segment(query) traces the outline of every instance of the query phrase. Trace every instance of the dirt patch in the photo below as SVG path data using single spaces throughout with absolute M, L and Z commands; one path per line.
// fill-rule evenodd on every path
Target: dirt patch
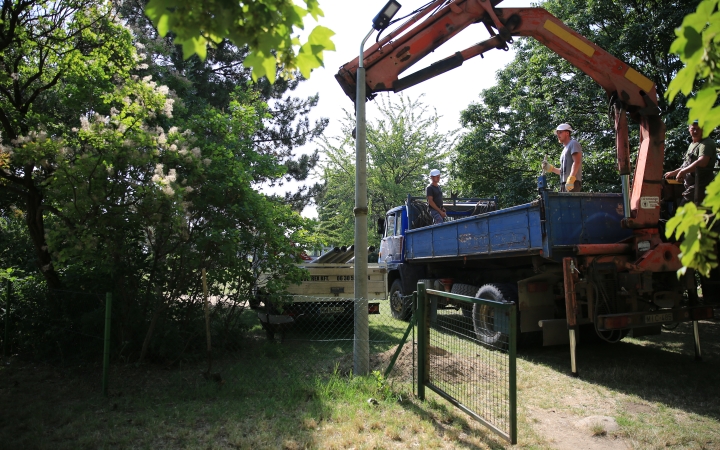
M 578 427 L 577 423 L 582 423 L 582 419 L 567 413 L 553 410 L 535 409 L 529 409 L 527 412 L 533 426 L 538 433 L 545 438 L 550 448 L 561 450 L 622 450 L 630 448 L 630 444 L 609 432 L 602 434 L 599 429 L 595 429 L 591 427 Z
M 429 351 L 431 356 L 430 363 L 430 369 L 431 377 L 436 377 L 446 383 L 458 383 L 473 380 L 484 379 L 489 380 L 499 377 L 498 371 L 485 363 L 482 359 L 475 357 L 463 357 L 452 354 L 441 348 L 430 346 Z M 407 379 L 412 376 L 414 369 L 412 349 L 412 345 L 405 344 L 400 353 L 389 376 L 391 378 L 402 378 Z M 397 345 L 386 352 L 369 354 L 370 371 L 379 371 L 384 373 L 397 349 Z M 332 371 L 337 367 L 341 374 L 351 374 L 353 369 L 353 355 L 349 354 L 336 359 L 334 363 L 326 368 Z
M 408 378 L 412 376 L 414 368 L 413 361 L 413 346 L 410 344 L 404 344 L 389 377 Z M 382 353 L 371 353 L 369 356 L 370 372 L 377 370 L 384 373 L 397 349 L 396 346 Z M 353 354 L 348 354 L 336 359 L 332 364 L 325 367 L 326 371 L 334 371 L 336 366 L 339 373 L 346 375 L 352 373 L 353 369 Z
M 629 413 L 635 413 L 633 414 L 644 413 L 652 413 L 656 410 L 653 406 L 645 404 L 633 402 L 628 402 L 625 406 L 625 411 Z

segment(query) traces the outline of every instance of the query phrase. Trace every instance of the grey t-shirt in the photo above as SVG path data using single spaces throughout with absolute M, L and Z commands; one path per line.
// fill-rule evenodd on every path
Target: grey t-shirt
M 438 208 L 443 209 L 443 201 L 442 192 L 439 186 L 434 186 L 430 183 L 426 188 L 426 197 L 432 197 L 433 201 Z
M 573 161 L 572 154 L 578 153 L 582 154 L 581 146 L 575 139 L 571 139 L 563 149 L 560 160 L 561 160 L 560 173 L 561 183 L 565 183 L 571 173 Z M 576 175 L 577 181 L 582 181 L 582 165 Z

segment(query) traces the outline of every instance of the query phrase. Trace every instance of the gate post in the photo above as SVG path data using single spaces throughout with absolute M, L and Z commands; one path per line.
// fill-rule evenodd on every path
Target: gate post
M 10 356 L 9 334 L 10 320 L 11 296 L 11 281 L 8 277 L 7 282 L 7 295 L 6 299 L 5 322 L 5 326 L 3 344 L 3 356 L 7 357 Z
M 509 352 L 509 405 L 509 428 L 510 443 L 513 445 L 517 444 L 517 402 L 516 357 L 518 333 L 517 314 L 517 302 L 510 307 L 510 327 L 509 344 L 508 348 Z
M 106 292 L 106 306 L 105 323 L 104 344 L 103 367 L 102 389 L 104 396 L 108 397 L 108 383 L 109 373 L 110 351 L 110 343 L 111 335 L 110 330 L 111 322 L 112 300 L 112 296 L 111 292 Z
M 417 303 L 418 345 L 418 398 L 425 401 L 425 385 L 428 381 L 428 376 L 429 362 L 428 358 L 429 332 L 429 326 L 426 289 L 423 282 L 417 283 Z

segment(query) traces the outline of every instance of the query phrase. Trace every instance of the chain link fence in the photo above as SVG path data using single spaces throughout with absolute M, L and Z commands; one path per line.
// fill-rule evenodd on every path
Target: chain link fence
M 16 290 L 23 285 L 18 282 L 12 284 L 8 283 L 3 291 L 1 310 L 3 318 L 2 348 L 4 356 L 10 356 L 20 352 L 26 356 L 62 366 L 80 361 L 101 361 L 104 350 L 104 343 L 106 300 L 106 293 L 91 292 L 67 289 L 48 289 L 25 286 L 26 290 L 31 290 L 33 295 L 19 296 Z
M 394 318 L 388 299 L 364 301 L 334 297 L 297 296 L 283 298 L 282 308 L 268 310 L 267 305 L 257 305 L 233 296 L 211 296 L 206 303 L 201 293 L 162 303 L 151 299 L 148 304 L 161 304 L 163 309 L 149 307 L 142 321 L 127 321 L 127 303 L 107 293 L 70 290 L 49 290 L 16 282 L 11 295 L 0 295 L 3 330 L 2 345 L 6 355 L 22 354 L 59 366 L 88 363 L 111 366 L 144 362 L 181 370 L 200 371 L 210 377 L 232 373 L 259 357 L 271 357 L 277 366 L 312 375 L 337 374 L 347 375 L 354 372 L 355 331 L 354 317 L 359 308 L 368 308 L 367 325 L 368 373 L 376 372 L 394 383 L 406 383 L 405 391 L 415 390 L 415 335 L 409 321 Z M 413 297 L 409 296 L 403 300 L 411 304 Z M 107 307 L 108 298 L 112 298 L 110 311 Z M 109 332 L 107 341 L 105 333 L 107 324 Z
M 257 311 L 257 317 L 269 341 L 280 343 L 288 350 L 295 349 L 307 359 L 313 361 L 325 370 L 337 370 L 344 374 L 352 373 L 356 343 L 355 336 L 355 316 L 363 307 L 368 309 L 368 333 L 367 344 L 369 356 L 369 372 L 377 371 L 392 378 L 410 382 L 414 379 L 414 328 L 410 327 L 410 322 L 393 317 L 389 300 L 385 299 L 364 300 L 332 297 L 289 296 L 273 303 L 283 306 L 270 308 L 262 304 Z M 407 296 L 404 300 L 411 303 L 413 296 Z

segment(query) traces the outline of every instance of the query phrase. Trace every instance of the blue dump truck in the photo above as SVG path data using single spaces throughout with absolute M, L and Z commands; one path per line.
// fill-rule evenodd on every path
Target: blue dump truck
M 634 335 L 659 332 L 663 324 L 694 321 L 696 356 L 700 356 L 697 320 L 713 317 L 713 309 L 698 302 L 694 276 L 676 277 L 676 271 L 681 268 L 678 243 L 664 241 L 663 224 L 673 209 L 663 194 L 665 125 L 660 115 L 656 83 L 575 31 L 541 7 L 497 7 L 503 0 L 459 0 L 451 2 L 432 2 L 414 11 L 406 21 L 384 34 L 360 55 L 342 66 L 335 77 L 351 101 L 370 100 L 380 92 L 399 92 L 462 66 L 465 61 L 495 49 L 506 49 L 515 37 L 532 37 L 594 80 L 605 90 L 611 116 L 614 120 L 617 167 L 623 194 L 553 193 L 546 188 L 544 176 L 539 181 L 540 196 L 535 202 L 492 212 L 492 201 L 464 202 L 450 199 L 448 211 L 452 221 L 434 226 L 427 223 L 427 211 L 414 199 L 388 212 L 380 226 L 383 236 L 380 262 L 386 265 L 394 316 L 406 319 L 410 307 L 402 301 L 420 279 L 435 288 L 445 286 L 456 293 L 518 303 L 520 334 L 540 333 L 546 345 L 570 340 L 571 359 L 574 363 L 576 334 L 581 326 L 592 327 L 604 340 L 619 341 L 632 329 Z M 420 69 L 415 65 L 469 26 L 486 29 L 490 35 L 487 39 Z M 472 316 L 476 333 L 483 342 L 495 341 L 507 323 L 506 318 L 493 316 L 493 311 L 463 311 Z M 631 124 L 637 124 L 639 148 L 631 165 L 630 132 Z M 356 208 L 356 215 L 364 214 L 364 208 Z M 436 307 L 463 307 L 441 304 Z M 463 86 L 457 87 L 460 96 Z
M 448 221 L 432 226 L 424 199 L 408 197 L 406 204 L 392 209 L 378 223 L 378 231 L 383 235 L 378 260 L 387 271 L 388 290 L 393 315 L 399 319 L 408 319 L 412 311 L 406 296 L 415 290 L 418 281 L 425 281 L 427 288 L 517 304 L 520 337 L 541 337 L 544 345 L 571 343 L 574 357 L 574 331 L 583 326 L 594 330 L 600 338 L 615 343 L 632 331 L 634 336 L 660 333 L 663 325 L 685 321 L 694 321 L 713 317 L 713 309 L 697 303 L 695 280 L 678 279 L 676 272 L 679 266 L 677 243 L 658 241 L 659 233 L 641 234 L 624 226 L 623 194 L 591 193 L 562 193 L 549 191 L 543 174 L 538 180 L 539 196 L 534 202 L 496 211 L 494 199 L 445 199 Z M 509 328 L 507 317 L 497 317 L 492 310 L 472 310 L 459 303 L 439 303 L 436 308 L 454 308 L 473 319 L 478 340 L 491 345 Z

